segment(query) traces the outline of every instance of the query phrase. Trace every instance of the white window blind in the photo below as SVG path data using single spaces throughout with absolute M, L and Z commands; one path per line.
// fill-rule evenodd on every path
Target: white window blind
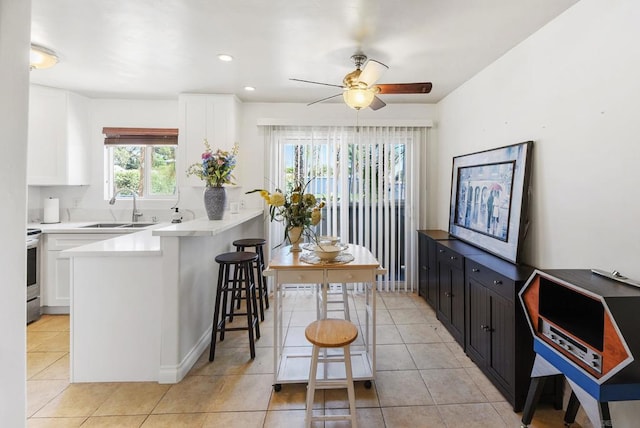
M 417 255 L 416 234 L 420 202 L 419 178 L 421 150 L 426 144 L 428 128 L 383 126 L 347 127 L 309 127 L 269 126 L 264 130 L 269 150 L 266 162 L 267 179 L 265 189 L 283 188 L 295 178 L 305 181 L 311 180 L 308 191 L 326 199 L 327 204 L 323 212 L 323 220 L 318 227 L 317 233 L 340 236 L 343 241 L 365 246 L 390 273 L 379 279 L 378 289 L 389 291 L 401 289 L 413 291 L 417 286 Z M 270 223 L 270 239 L 276 246 L 284 235 L 281 223 Z

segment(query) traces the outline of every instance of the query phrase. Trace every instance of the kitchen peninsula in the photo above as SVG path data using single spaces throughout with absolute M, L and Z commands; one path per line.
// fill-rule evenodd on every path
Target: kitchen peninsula
M 232 243 L 235 239 L 264 236 L 263 210 L 244 210 L 237 214 L 225 214 L 224 220 L 212 221 L 201 219 L 151 229 L 70 249 L 65 252 L 70 258 L 71 288 L 71 357 L 70 380 L 74 382 L 154 381 L 161 383 L 178 383 L 209 345 L 218 266 L 213 259 L 218 254 L 234 250 Z

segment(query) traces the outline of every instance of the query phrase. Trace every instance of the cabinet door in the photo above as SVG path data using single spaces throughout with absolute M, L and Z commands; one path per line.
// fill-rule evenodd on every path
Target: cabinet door
M 67 137 L 66 127 L 67 107 L 67 97 L 64 91 L 32 86 L 30 90 L 28 140 L 28 154 L 27 167 L 28 185 L 65 184 L 60 182 L 65 173 L 66 161 L 65 163 L 66 150 L 63 144 Z
M 418 234 L 418 245 L 419 243 L 418 252 L 419 267 L 418 276 L 418 294 L 424 298 L 428 301 L 428 238 L 421 234 Z
M 88 98 L 66 91 L 32 85 L 30 89 L 28 140 L 27 179 L 29 185 L 82 185 L 89 184 L 88 160 L 89 130 Z
M 42 277 L 44 281 L 41 287 L 42 299 L 42 306 L 58 308 L 53 312 L 60 313 L 60 307 L 66 307 L 70 306 L 70 278 L 69 276 L 70 262 L 68 258 L 59 258 L 61 251 L 46 251 L 46 269 Z M 69 312 L 63 309 L 62 312 Z
M 432 240 L 427 240 L 427 268 L 426 291 L 426 300 L 436 309 L 438 300 L 437 295 L 437 268 L 436 247 L 436 243 Z
M 468 321 L 466 335 L 466 352 L 475 363 L 480 367 L 485 366 L 488 354 L 490 330 L 490 319 L 488 311 L 489 306 L 488 293 L 486 288 L 481 284 L 473 279 L 469 279 L 467 290 L 467 313 Z
M 438 287 L 437 298 L 437 310 L 438 318 L 447 326 L 451 324 L 451 295 L 452 273 L 449 263 L 439 260 L 437 266 Z
M 514 354 L 514 330 L 515 326 L 514 315 L 514 303 L 499 295 L 488 291 L 491 333 L 490 338 L 490 351 L 489 358 L 487 362 L 487 368 L 497 381 L 501 383 L 507 390 L 512 390 L 510 389 L 514 382 Z
M 465 315 L 465 306 L 464 287 L 465 283 L 464 276 L 464 270 L 457 268 L 451 268 L 451 324 L 453 329 L 452 334 L 460 344 L 464 347 Z
M 204 139 L 207 139 L 213 151 L 218 149 L 231 150 L 236 141 L 238 128 L 238 100 L 232 95 L 185 94 L 179 96 L 179 149 L 182 156 L 183 166 L 180 170 L 186 170 L 190 164 L 201 162 L 201 156 L 205 149 Z M 181 180 L 191 186 L 205 186 L 204 182 L 194 176 L 188 177 L 182 176 Z

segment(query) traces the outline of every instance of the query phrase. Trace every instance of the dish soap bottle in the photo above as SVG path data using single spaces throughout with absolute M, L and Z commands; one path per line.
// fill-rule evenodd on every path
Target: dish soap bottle
M 182 216 L 180 212 L 178 207 L 175 207 L 174 210 L 175 210 L 173 214 L 172 213 L 172 218 L 171 223 L 181 223 L 182 221 Z

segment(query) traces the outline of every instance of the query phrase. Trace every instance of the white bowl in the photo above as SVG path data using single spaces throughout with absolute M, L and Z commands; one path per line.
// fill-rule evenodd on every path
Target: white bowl
M 326 236 L 318 236 L 317 240 L 319 244 L 324 244 L 328 243 L 332 245 L 336 245 L 340 240 L 340 237 L 334 236 L 328 236 L 324 235 Z
M 328 261 L 335 259 L 339 255 L 341 251 L 341 247 L 339 247 L 332 245 L 317 245 L 314 250 L 315 253 L 321 260 Z

